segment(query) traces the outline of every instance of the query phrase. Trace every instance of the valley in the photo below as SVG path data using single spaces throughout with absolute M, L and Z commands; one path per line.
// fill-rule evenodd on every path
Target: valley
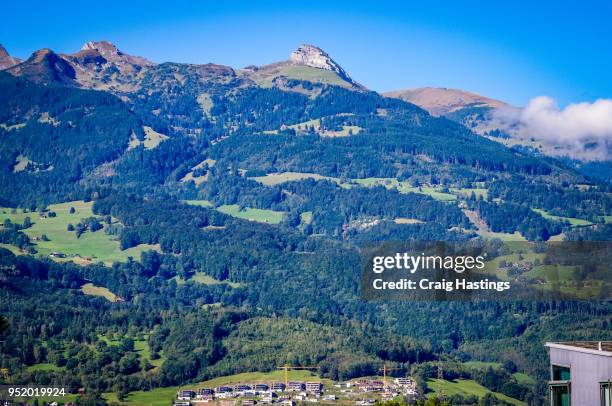
M 323 395 L 292 393 L 290 401 L 370 405 L 374 399 L 391 400 L 408 392 L 399 382 L 389 392 L 380 387 L 380 367 L 394 371 L 381 379 L 409 378 L 422 402 L 445 396 L 468 406 L 487 400 L 501 405 L 533 405 L 545 402 L 549 369 L 544 341 L 610 339 L 610 300 L 484 301 L 365 301 L 360 293 L 362 254 L 369 245 L 400 241 L 440 241 L 488 244 L 501 249 L 489 263 L 488 276 L 538 285 L 543 290 L 558 288 L 569 295 L 578 280 L 585 298 L 606 290 L 575 267 L 548 264 L 540 246 L 551 241 L 609 241 L 612 234 L 612 187 L 603 170 L 580 171 L 576 164 L 498 142 L 501 138 L 477 133 L 469 123 L 506 104 L 490 98 L 446 89 L 382 95 L 356 82 L 328 53 L 313 45 L 299 45 L 285 61 L 239 68 L 216 64 L 158 63 L 122 52 L 110 41 L 89 42 L 72 54 L 43 49 L 23 61 L 3 55 L 0 76 L 0 318 L 0 366 L 9 370 L 2 382 L 65 385 L 79 404 L 170 405 L 180 390 L 283 381 L 283 364 L 314 369 L 289 371 L 291 380 L 324 382 Z M 529 249 L 500 252 L 514 242 Z

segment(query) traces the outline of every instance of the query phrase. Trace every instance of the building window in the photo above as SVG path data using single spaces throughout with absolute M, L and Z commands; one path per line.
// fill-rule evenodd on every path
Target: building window
M 569 383 L 562 384 L 554 384 L 550 385 L 550 394 L 551 406 L 571 406 L 571 392 Z
M 600 383 L 600 392 L 601 406 L 612 406 L 612 384 L 609 380 L 608 382 L 604 382 Z
M 570 374 L 570 368 L 564 366 L 552 365 L 552 380 L 555 381 L 568 381 L 571 379 Z

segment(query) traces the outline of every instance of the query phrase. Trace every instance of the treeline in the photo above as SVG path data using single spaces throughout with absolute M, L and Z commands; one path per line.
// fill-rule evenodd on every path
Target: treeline
M 374 370 L 385 361 L 406 363 L 427 361 L 435 358 L 431 350 L 414 340 L 387 333 L 378 328 L 350 320 L 338 315 L 331 324 L 299 317 L 281 318 L 266 310 L 239 310 L 207 308 L 202 305 L 224 301 L 229 287 L 203 285 L 191 283 L 179 285 L 172 281 L 149 276 L 150 262 L 117 264 L 111 269 L 98 265 L 81 267 L 68 263 L 57 263 L 16 256 L 0 248 L 0 314 L 8 316 L 8 327 L 0 344 L 0 366 L 11 371 L 11 382 L 64 385 L 74 390 L 83 387 L 94 393 L 113 391 L 121 397 L 130 391 L 178 384 L 246 371 L 272 370 L 285 363 L 317 363 L 321 365 L 320 372 L 326 377 L 349 379 L 360 375 L 366 367 Z M 85 296 L 77 290 L 86 280 L 99 284 L 106 277 L 106 287 L 121 293 L 127 302 L 110 304 L 105 299 Z M 146 336 L 152 358 L 144 358 L 135 350 L 134 341 Z M 27 371 L 26 366 L 49 362 L 57 367 L 48 371 Z M 159 358 L 163 353 L 163 361 L 159 369 L 154 370 L 150 362 Z M 106 342 L 114 336 L 122 339 L 116 344 Z M 303 308 L 305 317 L 314 317 Z
M 137 119 L 118 98 L 108 93 L 57 86 L 42 86 L 0 71 L 0 123 L 7 126 L 16 125 L 15 129 L 0 128 L 0 135 L 3 140 L 0 146 L 0 200 L 13 205 L 27 206 L 33 203 L 46 203 L 83 195 L 83 188 L 77 183 L 85 174 L 102 164 L 114 160 L 124 152 L 132 135 L 143 138 L 143 131 Z M 15 168 L 18 158 L 22 161 L 27 160 L 34 163 L 20 171 Z
M 506 202 L 526 205 L 532 208 L 545 209 L 549 214 L 564 217 L 579 218 L 595 222 L 600 222 L 602 216 L 612 214 L 612 198 L 610 194 L 610 187 L 602 183 L 594 186 L 588 185 L 580 187 L 561 181 L 557 183 L 532 181 L 524 178 L 509 180 L 501 180 L 493 182 L 489 185 L 488 193 L 491 198 L 499 198 Z
M 480 199 L 468 201 L 469 207 L 477 212 L 493 232 L 513 233 L 517 231 L 530 241 L 546 241 L 552 236 L 560 234 L 564 228 L 564 224 L 546 219 L 526 206 L 504 202 L 498 204 Z

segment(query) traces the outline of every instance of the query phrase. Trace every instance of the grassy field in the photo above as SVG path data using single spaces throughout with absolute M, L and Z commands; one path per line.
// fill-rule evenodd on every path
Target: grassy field
M 143 130 L 145 135 L 144 141 L 139 140 L 134 136 L 130 141 L 128 146 L 128 150 L 133 149 L 141 145 L 143 145 L 145 149 L 154 149 L 162 142 L 170 138 L 167 135 L 157 132 L 148 126 L 143 126 Z
M 314 130 L 318 132 L 320 129 L 320 119 L 313 119 L 303 122 L 288 126 L 288 128 L 298 131 L 305 131 L 310 127 L 314 128 Z
M 507 233 L 495 232 L 483 230 L 478 230 L 475 232 L 482 237 L 488 239 L 499 239 L 506 242 L 511 241 L 524 241 L 522 242 L 528 241 L 517 231 L 511 234 Z
M 187 282 L 187 281 L 191 281 L 202 284 L 207 285 L 227 284 L 234 288 L 238 288 L 242 286 L 240 283 L 238 283 L 227 281 L 221 281 L 214 278 L 202 272 L 196 272 L 191 278 L 186 281 L 178 276 L 174 277 L 178 284 L 183 284 Z
M 507 265 L 509 264 L 530 262 L 533 263 L 536 259 L 540 259 L 542 262 L 546 254 L 541 253 L 527 252 L 522 254 L 515 253 L 506 255 L 501 255 L 489 261 L 486 261 L 484 271 L 495 275 L 502 280 L 509 280 L 507 272 L 507 268 L 501 268 L 500 265 L 501 261 L 505 261 Z
M 13 172 L 17 173 L 18 172 L 24 171 L 29 163 L 31 162 L 27 157 L 22 155 L 18 155 L 16 159 L 17 159 L 16 163 L 13 168 Z
M 60 371 L 65 370 L 65 367 L 60 367 L 50 363 L 41 363 L 39 364 L 35 364 L 27 367 L 26 369 L 28 372 L 45 371 Z
M 211 96 L 207 93 L 200 93 L 197 97 L 197 101 L 204 113 L 208 116 L 210 116 L 210 112 L 213 106 L 213 102 Z
M 482 237 L 486 239 L 499 239 L 505 242 L 519 241 L 526 242 L 527 240 L 517 231 L 511 234 L 509 233 L 494 232 L 489 230 L 488 226 L 480 217 L 477 212 L 465 209 L 462 209 L 464 213 L 477 228 L 476 233 Z
M 208 171 L 206 174 L 199 176 L 194 176 L 194 171 L 202 168 L 207 164 L 209 168 L 215 165 L 216 161 L 212 159 L 206 159 L 190 169 L 192 170 L 186 174 L 183 178 L 179 181 L 185 183 L 183 182 L 193 181 L 197 186 L 204 182 L 208 180 Z
M 524 406 L 525 403 L 502 394 L 491 391 L 476 382 L 472 380 L 458 379 L 454 381 L 450 381 L 437 379 L 429 379 L 427 382 L 428 386 L 433 392 L 428 396 L 432 396 L 441 391 L 447 396 L 458 394 L 463 396 L 472 395 L 483 397 L 488 393 L 492 393 L 496 397 L 501 400 L 503 400 L 517 406 Z
M 550 220 L 563 222 L 566 221 L 572 226 L 586 226 L 594 224 L 586 220 L 576 218 L 564 217 L 552 215 L 541 209 L 531 209 L 535 212 L 539 214 L 543 217 Z
M 313 219 L 313 215 L 312 211 L 301 212 L 300 215 L 301 225 L 311 224 Z
M 159 246 L 143 244 L 126 250 L 121 250 L 118 241 L 112 236 L 105 233 L 104 229 L 93 232 L 87 231 L 77 238 L 75 232 L 66 231 L 68 224 L 76 225 L 83 218 L 94 216 L 92 209 L 92 202 L 74 201 L 49 206 L 49 210 L 56 213 L 56 217 L 41 218 L 37 212 L 25 212 L 20 209 L 0 208 L 0 223 L 8 218 L 15 223 L 22 223 L 27 216 L 31 219 L 32 226 L 23 230 L 35 244 L 36 249 L 40 255 L 46 256 L 53 252 L 60 252 L 68 257 L 62 260 L 73 261 L 82 264 L 101 261 L 110 266 L 114 262 L 125 262 L 130 257 L 139 260 L 141 252 L 151 250 L 160 250 Z M 38 240 L 42 235 L 47 235 L 48 241 Z M 69 208 L 74 208 L 75 212 L 71 214 Z
M 468 361 L 463 363 L 466 367 L 471 368 L 482 370 L 489 368 L 500 368 L 502 364 L 495 362 L 471 361 Z
M 488 195 L 488 190 L 484 188 L 450 188 L 451 193 L 466 198 L 470 197 L 473 192 L 474 194 L 477 198 L 481 196 L 484 198 L 482 199 L 487 199 Z
M 251 383 L 277 381 L 284 381 L 284 371 L 279 370 L 270 372 L 252 372 L 220 377 L 197 383 L 185 385 L 180 387 L 176 386 L 156 389 L 149 391 L 141 391 L 131 392 L 121 404 L 132 406 L 167 406 L 171 404 L 179 389 L 197 389 L 203 387 L 214 387 L 222 385 L 232 385 L 240 383 Z M 333 381 L 322 379 L 308 371 L 289 371 L 288 376 L 290 380 L 303 381 L 321 381 L 327 386 L 331 386 Z M 113 401 L 118 402 L 115 393 L 106 393 L 102 396 L 109 402 Z
M 214 208 L 214 204 L 211 202 L 207 200 L 184 200 L 183 202 L 187 204 L 208 208 Z
M 271 210 L 250 208 L 241 208 L 237 205 L 224 205 L 217 208 L 218 211 L 238 218 L 270 224 L 278 224 L 284 219 L 285 213 Z
M 334 131 L 332 130 L 327 130 L 320 133 L 321 136 L 326 137 L 346 137 L 350 135 L 356 135 L 364 129 L 360 127 L 352 125 L 350 126 L 343 125 L 341 130 Z
M 396 218 L 392 221 L 397 224 L 419 224 L 424 222 L 422 221 L 417 219 L 409 218 Z
M 137 338 L 132 338 L 134 342 L 134 351 L 137 352 L 140 358 L 141 362 L 147 361 L 155 367 L 161 366 L 164 361 L 163 354 L 160 354 L 160 358 L 155 360 L 151 359 L 151 352 L 147 341 L 149 336 L 145 334 L 141 337 Z M 99 339 L 105 342 L 110 346 L 116 346 L 120 345 L 121 341 L 120 339 L 110 338 L 104 335 L 98 335 Z
M 515 373 L 511 375 L 521 384 L 526 385 L 531 385 L 535 384 L 535 380 L 530 376 L 524 373 L 518 372 Z
M 8 244 L 0 243 L 0 248 L 3 248 L 8 250 L 12 252 L 13 254 L 18 255 L 22 255 L 26 252 L 23 252 L 18 248 L 15 246 Z
M 155 148 L 163 141 L 167 140 L 169 137 L 154 130 L 150 127 L 146 126 L 142 126 L 145 133 L 144 147 L 147 149 L 151 149 Z
M 199 206 L 209 208 L 213 208 L 221 212 L 237 218 L 271 224 L 278 224 L 285 218 L 285 212 L 274 211 L 272 210 L 249 208 L 240 208 L 239 205 L 223 205 L 215 208 L 212 202 L 205 200 L 185 200 L 184 202 L 191 205 Z
M 541 265 L 535 267 L 529 271 L 524 273 L 524 276 L 529 278 L 546 280 L 551 281 L 557 281 L 572 280 L 572 276 L 574 272 L 574 266 L 552 265 Z
M 294 79 L 303 80 L 316 83 L 335 85 L 347 88 L 352 88 L 351 84 L 345 81 L 334 72 L 326 70 L 305 66 L 286 65 L 280 68 L 281 69 L 271 74 L 264 72 L 258 72 L 253 78 L 258 85 L 265 87 L 272 87 L 272 82 L 275 77 L 284 76 L 290 79 Z
M 482 370 L 489 368 L 497 369 L 498 368 L 502 368 L 502 364 L 497 362 L 468 361 L 463 363 L 466 367 L 475 369 Z M 536 382 L 532 377 L 524 373 L 520 372 L 516 372 L 511 375 L 521 384 L 528 385 L 532 385 Z
M 100 287 L 95 285 L 91 283 L 87 283 L 82 286 L 80 290 L 86 295 L 99 296 L 104 298 L 111 302 L 117 302 L 117 296 L 108 289 L 104 287 Z
M 442 192 L 440 187 L 423 186 L 417 187 L 411 185 L 407 182 L 401 182 L 394 178 L 364 178 L 362 179 L 352 179 L 352 182 L 356 183 L 362 186 L 370 187 L 378 185 L 384 186 L 390 189 L 396 189 L 402 193 L 417 193 L 427 195 L 439 201 L 457 201 L 457 196 L 451 193 Z
M 263 184 L 267 186 L 273 186 L 287 182 L 308 179 L 321 180 L 326 179 L 340 184 L 340 179 L 332 177 L 323 176 L 318 174 L 310 173 L 286 172 L 280 173 L 272 173 L 265 176 L 255 177 L 249 178 Z

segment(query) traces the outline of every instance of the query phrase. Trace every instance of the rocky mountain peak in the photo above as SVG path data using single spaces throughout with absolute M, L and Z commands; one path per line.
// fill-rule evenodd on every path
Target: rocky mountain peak
M 11 56 L 3 46 L 4 45 L 0 44 L 0 70 L 7 69 L 20 63 L 22 61 L 18 59 Z
M 352 82 L 352 80 L 342 67 L 335 62 L 327 53 L 317 46 L 306 44 L 301 44 L 296 50 L 291 53 L 289 61 L 294 64 L 307 66 L 332 71 L 336 73 L 345 80 Z
M 96 50 L 101 54 L 106 57 L 116 55 L 121 55 L 121 53 L 117 47 L 112 43 L 108 41 L 103 40 L 101 41 L 91 41 L 87 42 L 82 46 L 81 50 L 85 51 L 88 50 Z
M 79 57 L 92 52 L 96 53 L 103 57 L 107 61 L 119 64 L 127 64 L 136 65 L 141 67 L 153 65 L 153 63 L 142 57 L 129 55 L 119 50 L 117 46 L 110 42 L 105 40 L 100 41 L 92 41 L 86 42 L 75 56 Z

